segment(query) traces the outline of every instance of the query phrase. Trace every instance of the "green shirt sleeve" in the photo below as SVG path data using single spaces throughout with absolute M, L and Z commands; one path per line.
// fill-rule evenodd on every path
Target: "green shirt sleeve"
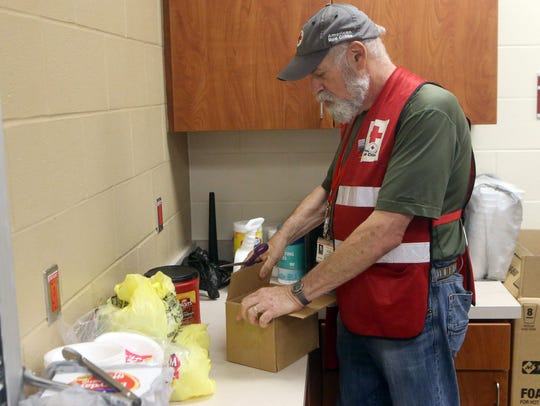
M 376 205 L 377 209 L 430 218 L 437 218 L 446 210 L 445 206 L 459 208 L 465 194 L 460 193 L 449 201 L 444 201 L 456 193 L 449 189 L 450 181 L 456 174 L 456 169 L 467 178 L 468 168 L 463 172 L 460 168 L 456 168 L 457 162 L 456 155 L 461 152 L 459 139 L 463 130 L 463 124 L 466 120 L 454 96 L 440 88 L 433 85 L 425 85 L 411 100 L 406 106 L 401 119 L 401 125 L 396 135 L 393 150 Z M 459 181 L 459 188 L 463 188 L 463 183 Z

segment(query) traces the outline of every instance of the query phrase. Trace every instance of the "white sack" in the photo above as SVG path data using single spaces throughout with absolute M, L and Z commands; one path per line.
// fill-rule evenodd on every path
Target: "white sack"
M 482 174 L 477 176 L 471 198 L 465 210 L 465 228 L 467 236 L 475 280 L 484 279 L 504 281 L 512 258 L 522 221 L 522 205 L 521 201 L 524 191 L 492 175 Z

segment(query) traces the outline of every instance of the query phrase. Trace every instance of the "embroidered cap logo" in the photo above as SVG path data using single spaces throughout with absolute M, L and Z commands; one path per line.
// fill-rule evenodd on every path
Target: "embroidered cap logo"
M 299 47 L 301 45 L 304 35 L 304 33 L 302 29 L 298 37 L 297 43 L 297 47 Z

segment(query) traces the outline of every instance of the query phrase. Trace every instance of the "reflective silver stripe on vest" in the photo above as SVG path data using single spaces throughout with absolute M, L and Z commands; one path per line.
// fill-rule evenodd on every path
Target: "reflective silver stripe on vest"
M 430 261 L 430 246 L 429 242 L 424 243 L 420 242 L 416 243 L 403 243 L 389 252 L 378 260 L 377 263 L 425 263 Z M 336 249 L 342 241 L 336 239 L 335 243 Z
M 377 200 L 380 187 L 347 186 L 339 186 L 338 193 L 336 203 L 344 206 L 355 207 L 375 207 Z

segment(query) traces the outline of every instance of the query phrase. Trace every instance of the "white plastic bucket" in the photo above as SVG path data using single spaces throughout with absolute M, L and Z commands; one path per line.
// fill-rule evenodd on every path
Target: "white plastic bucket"
M 44 365 L 46 369 L 52 362 L 63 361 L 65 360 L 62 354 L 62 349 L 65 347 L 69 347 L 74 349 L 80 353 L 81 355 L 97 365 L 101 367 L 117 365 L 124 363 L 124 347 L 118 343 L 110 342 L 83 342 L 59 347 L 55 348 L 44 355 Z

